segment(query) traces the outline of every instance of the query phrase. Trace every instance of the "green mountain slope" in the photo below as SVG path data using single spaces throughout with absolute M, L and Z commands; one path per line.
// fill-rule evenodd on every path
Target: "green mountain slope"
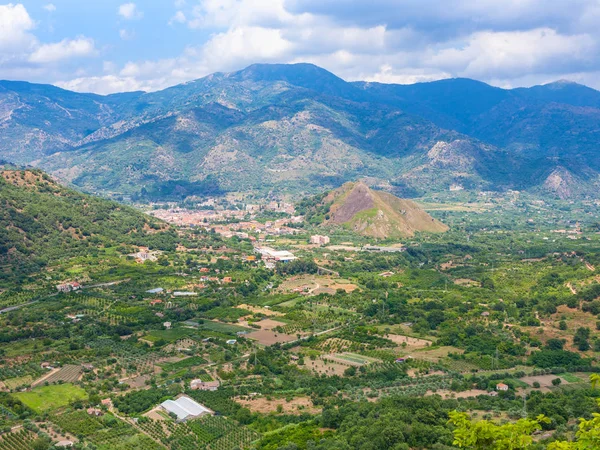
M 110 201 L 82 194 L 58 185 L 45 173 L 35 170 L 1 170 L 0 175 L 0 231 L 0 276 L 10 277 L 37 271 L 51 261 L 81 255 L 86 255 L 98 248 L 115 246 L 123 243 L 149 246 L 155 248 L 174 248 L 175 236 L 166 225 L 135 210 Z

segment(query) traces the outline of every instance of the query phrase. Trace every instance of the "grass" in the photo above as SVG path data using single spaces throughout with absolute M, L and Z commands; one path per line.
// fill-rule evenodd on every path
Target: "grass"
M 560 377 L 564 379 L 566 381 L 570 383 L 576 383 L 583 382 L 584 380 L 570 373 L 566 373 L 564 374 L 560 374 Z
M 27 385 L 29 385 L 34 381 L 32 376 L 28 375 L 23 376 L 15 378 L 8 379 L 3 381 L 7 388 L 12 389 L 14 389 L 20 386 Z
M 174 342 L 178 340 L 191 335 L 194 334 L 194 330 L 186 328 L 176 328 L 168 330 L 155 330 L 151 331 L 146 335 L 142 339 L 152 342 L 156 342 L 160 340 L 163 340 L 169 343 Z
M 238 326 L 224 323 L 220 322 L 206 321 L 200 325 L 200 328 L 216 332 L 228 334 L 234 334 L 238 332 L 249 331 L 253 331 L 253 329 Z
M 61 384 L 57 385 L 44 386 L 33 389 L 32 391 L 13 394 L 13 396 L 31 409 L 38 413 L 53 410 L 67 405 L 77 400 L 83 400 L 87 399 L 87 393 L 80 387 L 70 384 Z

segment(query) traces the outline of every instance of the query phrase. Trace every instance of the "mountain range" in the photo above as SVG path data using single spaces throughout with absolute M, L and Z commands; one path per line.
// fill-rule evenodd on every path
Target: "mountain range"
M 274 65 L 258 64 L 233 73 L 218 73 L 157 92 L 134 92 L 104 96 L 71 92 L 52 86 L 0 80 L 0 160 L 40 167 L 81 190 L 112 196 L 128 196 L 161 199 L 235 191 L 270 192 L 299 194 L 337 187 L 356 178 L 404 197 L 449 190 L 526 190 L 562 197 L 594 195 L 600 183 L 600 155 L 597 148 L 600 141 L 600 92 L 566 80 L 532 88 L 502 89 L 469 79 L 452 79 L 408 85 L 345 81 L 326 70 L 310 64 Z

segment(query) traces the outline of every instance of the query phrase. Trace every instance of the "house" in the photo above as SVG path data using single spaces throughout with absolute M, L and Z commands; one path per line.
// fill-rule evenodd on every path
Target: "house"
M 384 273 L 379 274 L 379 276 L 386 278 L 391 276 L 394 275 L 394 272 L 388 271 L 386 272 L 382 272 Z
M 171 322 L 164 322 L 163 325 L 167 330 L 171 328 L 172 324 Z
M 496 390 L 505 392 L 509 390 L 509 386 L 503 383 L 498 383 L 496 386 Z
M 231 340 L 227 340 L 226 343 L 226 344 L 231 345 L 233 345 L 237 343 L 237 340 L 233 339 L 229 339 Z
M 167 413 L 175 415 L 177 418 L 177 422 L 184 422 L 187 420 L 196 418 L 208 414 L 214 414 L 211 410 L 193 400 L 187 396 L 183 395 L 175 400 L 167 400 L 160 405 Z
M 232 282 L 232 278 L 230 277 L 224 277 L 222 281 L 224 282 L 222 283 L 230 283 Z
M 42 369 L 45 369 L 52 370 L 53 368 L 50 363 L 46 362 L 42 362 L 40 366 L 41 366 Z
M 330 243 L 330 239 L 328 236 L 316 235 L 315 235 L 310 237 L 310 242 L 311 244 L 322 245 L 326 245 Z
M 494 391 L 492 391 L 487 394 L 491 397 L 496 397 L 498 396 L 498 392 Z
M 68 448 L 73 447 L 74 443 L 72 441 L 68 440 L 62 440 L 53 445 L 56 447 L 63 448 Z
M 481 316 L 484 317 L 489 317 L 490 315 L 491 314 L 487 311 L 485 311 L 481 313 Z
M 112 400 L 110 398 L 106 398 L 106 399 L 101 400 L 101 404 L 102 406 L 106 406 L 107 408 L 112 406 Z
M 201 267 L 203 268 L 200 268 L 200 272 L 202 273 L 206 273 L 210 272 L 210 269 L 205 267 Z
M 94 365 L 93 364 L 85 363 L 87 364 L 82 364 L 82 368 L 86 371 L 92 371 L 94 369 Z
M 56 286 L 56 289 L 60 292 L 66 293 L 77 290 L 81 288 L 81 285 L 77 282 L 67 282 L 69 283 L 60 284 Z
M 161 304 L 162 302 L 162 300 L 158 299 L 154 299 L 150 301 L 150 305 L 153 306 L 158 305 L 156 304 Z
M 215 391 L 220 387 L 220 382 L 218 381 L 210 381 L 206 382 L 199 379 L 195 379 L 191 381 L 190 386 L 192 390 Z
M 97 408 L 88 408 L 87 410 L 87 414 L 91 416 L 95 416 L 98 417 L 104 415 L 104 412 L 101 410 Z

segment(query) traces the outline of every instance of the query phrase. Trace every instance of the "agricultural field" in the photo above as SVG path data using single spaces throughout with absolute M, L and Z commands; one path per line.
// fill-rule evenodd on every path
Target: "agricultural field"
M 61 407 L 66 406 L 75 401 L 87 399 L 88 395 L 85 390 L 77 386 L 70 384 L 58 384 L 56 385 L 41 386 L 29 391 L 16 393 L 12 395 L 28 407 L 37 412 L 42 412 L 54 410 Z
M 58 369 L 54 370 L 50 373 L 37 380 L 33 383 L 33 387 L 38 386 L 45 383 L 52 384 L 60 382 L 69 383 L 73 383 L 79 380 L 83 372 L 83 368 L 79 365 L 66 365 Z
M 2 434 L 0 436 L 0 450 L 30 450 L 34 444 L 37 438 L 34 434 L 24 429 L 20 429 L 20 430 Z

